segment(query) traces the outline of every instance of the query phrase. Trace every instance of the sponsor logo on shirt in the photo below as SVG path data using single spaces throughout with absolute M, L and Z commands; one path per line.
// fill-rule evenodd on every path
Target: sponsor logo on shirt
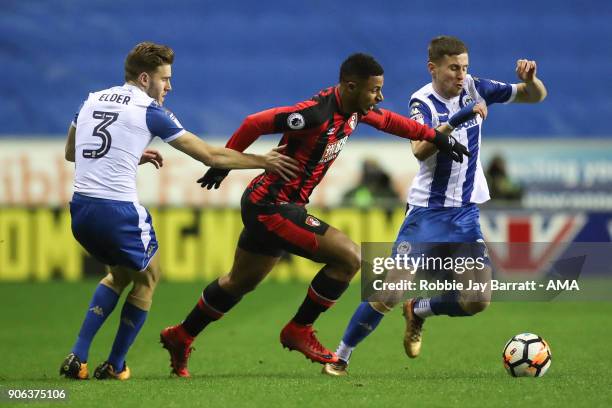
M 462 129 L 467 129 L 478 125 L 478 120 L 476 117 L 462 123 L 453 130 L 456 131 Z
M 327 145 L 322 157 L 319 163 L 325 163 L 336 158 L 346 143 L 349 137 L 345 137 Z

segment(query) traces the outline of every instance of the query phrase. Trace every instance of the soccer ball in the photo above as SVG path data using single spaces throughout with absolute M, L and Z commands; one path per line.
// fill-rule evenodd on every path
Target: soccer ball
M 550 367 L 552 355 L 548 343 L 538 335 L 531 333 L 521 333 L 511 338 L 504 347 L 503 352 L 503 364 L 509 374 L 515 377 L 540 377 L 544 375 Z

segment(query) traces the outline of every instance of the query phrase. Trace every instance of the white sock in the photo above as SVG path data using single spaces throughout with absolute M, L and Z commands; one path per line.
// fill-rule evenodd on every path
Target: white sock
M 343 360 L 344 361 L 348 364 L 351 355 L 354 348 L 345 344 L 342 340 L 337 349 L 336 353 L 339 359 Z
M 434 314 L 430 306 L 430 298 L 425 298 L 417 301 L 414 305 L 414 314 L 424 319 L 430 316 L 434 315 Z

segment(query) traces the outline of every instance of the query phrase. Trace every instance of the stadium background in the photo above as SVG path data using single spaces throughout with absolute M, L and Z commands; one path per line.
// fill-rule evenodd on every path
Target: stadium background
M 4 73 L 0 88 L 0 282 L 2 310 L 9 310 L 10 295 L 35 302 L 48 291 L 70 297 L 69 288 L 84 288 L 80 303 L 85 304 L 92 284 L 86 279 L 99 277 L 102 269 L 85 254 L 71 236 L 67 204 L 71 195 L 72 165 L 63 161 L 64 138 L 71 119 L 88 92 L 123 83 L 123 58 L 135 43 L 146 40 L 169 44 L 176 52 L 171 93 L 165 102 L 185 127 L 212 143 L 223 144 L 248 113 L 305 100 L 320 89 L 336 83 L 339 65 L 351 52 L 371 52 L 385 67 L 384 107 L 407 115 L 409 94 L 431 80 L 426 69 L 426 45 L 435 35 L 448 34 L 462 38 L 469 47 L 471 74 L 515 83 L 514 62 L 521 57 L 537 60 L 539 77 L 544 81 L 550 94 L 543 104 L 494 106 L 484 126 L 483 163 L 485 169 L 494 155 L 501 154 L 507 162 L 510 178 L 524 188 L 521 201 L 492 203 L 483 210 L 483 227 L 488 240 L 495 242 L 610 242 L 612 233 L 612 145 L 608 120 L 612 115 L 612 52 L 612 5 L 606 1 L 472 1 L 464 3 L 445 0 L 435 2 L 291 1 L 146 1 L 119 2 L 71 0 L 29 1 L 4 0 L 0 6 L 0 59 Z M 189 308 L 202 283 L 227 271 L 241 223 L 237 207 L 239 195 L 254 173 L 233 171 L 219 191 L 202 191 L 194 182 L 206 169 L 157 142 L 167 160 L 160 172 L 146 166 L 140 168 L 139 191 L 142 202 L 151 208 L 160 244 L 165 281 L 198 282 L 190 286 L 174 286 L 178 297 L 185 297 L 183 311 Z M 359 127 L 313 198 L 312 210 L 333 225 L 345 231 L 357 242 L 393 240 L 403 217 L 403 206 L 355 208 L 341 205 L 343 193 L 359 182 L 362 161 L 374 158 L 390 176 L 398 195 L 403 198 L 418 167 L 407 143 L 363 125 Z M 271 279 L 286 282 L 287 292 L 302 296 L 295 283 L 308 281 L 318 266 L 294 257 L 280 264 Z M 336 342 L 357 298 L 355 289 L 336 323 L 322 323 L 334 328 L 328 342 Z M 278 141 L 278 136 L 263 136 L 250 150 L 264 152 Z M 2 318 L 29 333 L 35 333 L 28 323 L 6 315 Z M 182 310 L 163 317 L 166 324 L 181 317 Z M 79 308 L 68 331 L 74 332 L 83 307 Z M 63 351 L 69 344 L 55 339 Z

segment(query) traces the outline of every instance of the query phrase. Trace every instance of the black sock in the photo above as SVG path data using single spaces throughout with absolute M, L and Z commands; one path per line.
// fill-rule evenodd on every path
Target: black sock
M 208 324 L 219 319 L 241 300 L 241 297 L 236 298 L 221 288 L 217 279 L 208 285 L 204 290 L 198 302 L 186 318 L 182 324 L 188 334 L 194 337 L 198 335 Z
M 308 293 L 292 320 L 296 323 L 303 325 L 308 325 L 313 323 L 319 316 L 323 312 L 332 306 L 347 288 L 349 283 L 336 280 L 329 277 L 324 273 L 325 266 L 317 274 L 313 279 L 309 288 Z

